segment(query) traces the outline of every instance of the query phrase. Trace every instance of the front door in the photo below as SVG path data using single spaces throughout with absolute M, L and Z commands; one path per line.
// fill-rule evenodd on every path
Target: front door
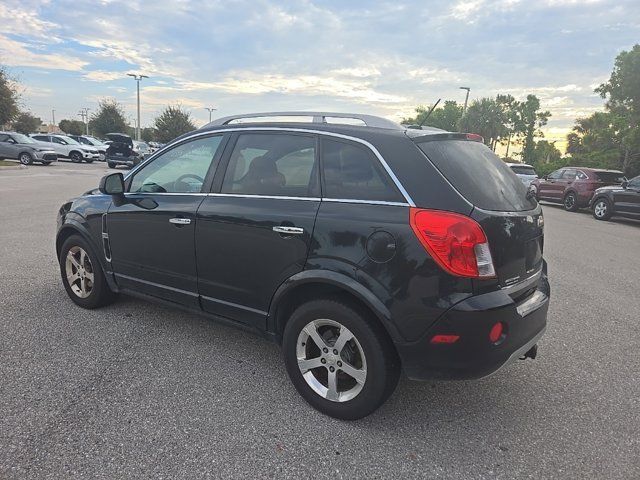
M 557 198 L 557 194 L 555 193 L 558 188 L 557 184 L 560 180 L 562 176 L 563 169 L 555 171 L 551 173 L 544 179 L 539 183 L 538 193 L 538 197 L 544 199 L 553 199 Z
M 222 135 L 213 135 L 185 141 L 158 156 L 127 179 L 127 191 L 122 202 L 113 202 L 108 211 L 106 225 L 111 254 L 112 267 L 118 286 L 199 309 L 194 241 L 197 208 L 205 197 L 218 162 Z
M 640 175 L 629 181 L 625 189 L 614 192 L 615 211 L 622 214 L 627 215 L 640 216 Z
M 272 296 L 281 283 L 304 268 L 320 201 L 320 192 L 316 140 L 314 136 L 282 132 L 256 133 L 247 132 L 235 136 L 231 141 L 235 145 L 226 156 L 226 173 L 215 178 L 213 194 L 205 198 L 197 213 L 196 232 L 196 247 L 199 287 L 203 310 L 263 329 L 266 325 L 266 318 Z

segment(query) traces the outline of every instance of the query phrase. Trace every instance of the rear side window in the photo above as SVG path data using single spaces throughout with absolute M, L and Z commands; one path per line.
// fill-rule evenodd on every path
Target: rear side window
M 319 197 L 319 177 L 316 156 L 316 141 L 314 137 L 289 134 L 241 134 L 238 139 L 231 155 L 223 183 L 222 192 L 249 195 L 287 196 L 294 197 Z
M 524 175 L 537 175 L 533 167 L 529 166 L 512 165 L 510 167 L 513 172 L 517 174 Z
M 369 148 L 351 143 L 331 140 L 324 138 L 322 142 L 322 151 L 324 182 L 323 196 L 327 198 L 340 199 L 348 199 L 372 201 L 404 202 L 403 198 L 373 153 Z
M 494 211 L 523 211 L 535 208 L 536 204 L 534 198 L 527 198 L 527 189 L 521 181 L 513 174 L 505 163 L 486 146 L 478 142 L 462 140 L 438 140 L 418 143 L 420 148 L 447 179 L 470 203 L 482 209 Z
M 601 182 L 618 183 L 622 183 L 625 179 L 624 173 L 618 172 L 595 172 L 596 179 Z

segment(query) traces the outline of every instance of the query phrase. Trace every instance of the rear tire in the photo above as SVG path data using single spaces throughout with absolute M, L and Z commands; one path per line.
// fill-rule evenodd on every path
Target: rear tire
M 19 159 L 20 163 L 23 165 L 31 165 L 33 161 L 33 158 L 29 153 L 25 152 L 20 154 Z
M 52 162 L 47 161 L 43 161 L 42 164 L 44 166 L 49 166 Z
M 93 309 L 109 304 L 115 299 L 115 295 L 108 286 L 99 259 L 85 239 L 78 235 L 72 235 L 63 243 L 60 253 L 59 265 L 63 284 L 71 300 L 82 308 Z
M 89 164 L 93 163 L 94 160 L 92 159 L 86 159 L 85 162 Z
M 592 212 L 593 216 L 596 220 L 600 220 L 605 221 L 610 219 L 612 215 L 612 209 L 610 201 L 606 197 L 601 197 L 594 202 Z
M 396 388 L 400 373 L 400 363 L 396 352 L 389 338 L 384 330 L 371 315 L 355 305 L 340 301 L 321 299 L 303 304 L 294 311 L 285 328 L 283 336 L 283 352 L 285 364 L 292 383 L 304 399 L 312 406 L 321 412 L 332 417 L 345 420 L 356 420 L 369 415 L 382 405 Z
M 563 205 L 565 210 L 570 212 L 574 212 L 578 210 L 577 200 L 577 196 L 574 192 L 570 192 L 565 195 L 565 196 L 563 200 Z
M 73 163 L 81 163 L 82 161 L 82 155 L 78 152 L 71 152 L 69 157 Z

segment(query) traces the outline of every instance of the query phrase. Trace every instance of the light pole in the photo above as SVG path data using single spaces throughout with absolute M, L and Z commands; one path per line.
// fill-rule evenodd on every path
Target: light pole
M 82 119 L 85 124 L 86 130 L 86 135 L 88 136 L 89 135 L 88 116 L 88 111 L 91 109 L 86 107 L 81 109 L 81 110 L 78 114 Z
M 145 75 L 139 75 L 130 73 L 126 75 L 133 77 L 137 83 L 137 116 L 136 133 L 136 137 L 139 142 L 140 140 L 140 81 L 144 78 L 150 78 Z
M 55 109 L 52 109 L 52 131 L 55 131 Z
M 466 113 L 470 89 L 470 87 L 458 87 L 461 89 L 466 90 L 466 94 L 465 99 L 463 110 L 463 116 L 465 112 Z
M 214 108 L 215 107 L 204 107 L 205 109 L 209 111 L 209 123 L 211 123 L 212 119 L 212 112 L 218 109 Z

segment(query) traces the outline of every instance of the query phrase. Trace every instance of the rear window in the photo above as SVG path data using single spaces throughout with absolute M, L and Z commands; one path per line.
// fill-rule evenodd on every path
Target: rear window
M 530 210 L 536 207 L 536 201 L 532 198 L 527 198 L 527 188 L 501 159 L 485 145 L 478 142 L 462 140 L 439 140 L 417 143 L 420 148 L 434 165 L 461 194 L 472 204 L 482 209 L 494 211 L 521 211 Z
M 625 175 L 621 172 L 595 172 L 595 176 L 597 180 L 604 182 L 612 183 L 616 183 L 621 184 L 625 179 Z
M 517 174 L 524 175 L 537 175 L 533 167 L 530 166 L 512 165 L 510 167 L 513 172 Z

